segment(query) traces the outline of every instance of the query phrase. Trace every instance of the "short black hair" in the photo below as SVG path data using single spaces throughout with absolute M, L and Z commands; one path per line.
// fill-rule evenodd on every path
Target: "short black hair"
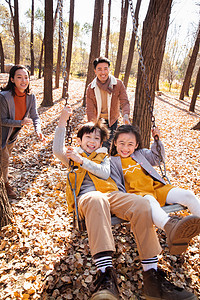
M 138 145 L 137 149 L 141 149 L 142 147 L 142 143 L 140 131 L 138 126 L 136 125 L 122 125 L 118 127 L 115 132 L 114 135 L 110 149 L 110 153 L 112 157 L 113 156 L 117 154 L 117 150 L 115 144 L 120 134 L 125 133 L 129 133 L 133 134 L 136 138 L 136 142 Z
M 94 69 L 96 69 L 97 65 L 100 63 L 107 63 L 109 67 L 110 65 L 110 60 L 107 58 L 102 56 L 97 58 L 93 61 Z
M 83 135 L 86 134 L 94 132 L 95 130 L 99 130 L 100 131 L 101 143 L 109 138 L 109 132 L 108 128 L 106 124 L 99 120 L 99 121 L 95 123 L 93 122 L 89 122 L 80 126 L 78 130 L 77 137 L 81 139 L 82 140 Z

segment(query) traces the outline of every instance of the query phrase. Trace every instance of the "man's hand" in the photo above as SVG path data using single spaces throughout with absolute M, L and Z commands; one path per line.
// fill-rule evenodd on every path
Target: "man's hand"
M 123 117 L 123 124 L 125 125 L 129 125 L 130 123 L 130 122 L 128 114 L 125 114 Z

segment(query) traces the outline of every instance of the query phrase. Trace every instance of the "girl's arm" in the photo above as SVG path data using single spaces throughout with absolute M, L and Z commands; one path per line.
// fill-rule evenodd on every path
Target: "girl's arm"
M 151 147 L 151 149 L 144 148 L 137 151 L 141 151 L 142 155 L 147 159 L 152 166 L 158 166 L 159 164 L 159 152 L 157 148 L 157 142 L 154 141 Z M 161 151 L 161 154 L 164 161 L 165 161 L 165 152 L 163 143 L 159 140 L 158 141 L 158 145 Z

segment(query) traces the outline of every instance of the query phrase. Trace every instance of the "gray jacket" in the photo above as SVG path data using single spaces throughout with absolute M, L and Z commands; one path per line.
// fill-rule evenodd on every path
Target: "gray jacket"
M 151 147 L 151 149 L 144 148 L 142 149 L 136 150 L 131 156 L 136 162 L 140 164 L 143 169 L 155 180 L 160 182 L 164 184 L 167 184 L 164 180 L 157 172 L 153 167 L 153 166 L 157 166 L 159 162 L 157 149 L 156 148 L 156 143 L 154 142 Z M 117 185 L 119 190 L 126 193 L 124 178 L 120 156 L 112 156 L 111 159 L 111 178 L 115 181 Z M 165 158 L 165 154 L 164 147 L 161 141 L 159 141 L 159 145 L 161 146 L 161 152 L 163 159 Z
M 1 115 L 2 131 L 2 148 L 4 148 L 7 143 L 11 143 L 12 142 L 16 139 L 19 132 L 23 125 L 21 124 L 22 120 L 15 120 L 15 106 L 14 99 L 10 91 L 2 91 L 0 94 L 0 111 Z M 40 119 L 37 110 L 36 99 L 34 94 L 30 94 L 26 95 L 26 110 L 25 117 L 30 117 L 33 121 L 34 126 L 37 133 L 41 133 L 41 128 Z M 13 136 L 13 131 L 14 127 L 16 129 Z

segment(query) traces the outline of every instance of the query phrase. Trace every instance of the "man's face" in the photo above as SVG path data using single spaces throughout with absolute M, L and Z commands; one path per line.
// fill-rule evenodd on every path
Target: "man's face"
M 95 71 L 94 69 L 95 74 L 99 80 L 103 83 L 105 83 L 109 76 L 109 73 L 110 69 L 108 63 L 104 62 L 97 64 Z

